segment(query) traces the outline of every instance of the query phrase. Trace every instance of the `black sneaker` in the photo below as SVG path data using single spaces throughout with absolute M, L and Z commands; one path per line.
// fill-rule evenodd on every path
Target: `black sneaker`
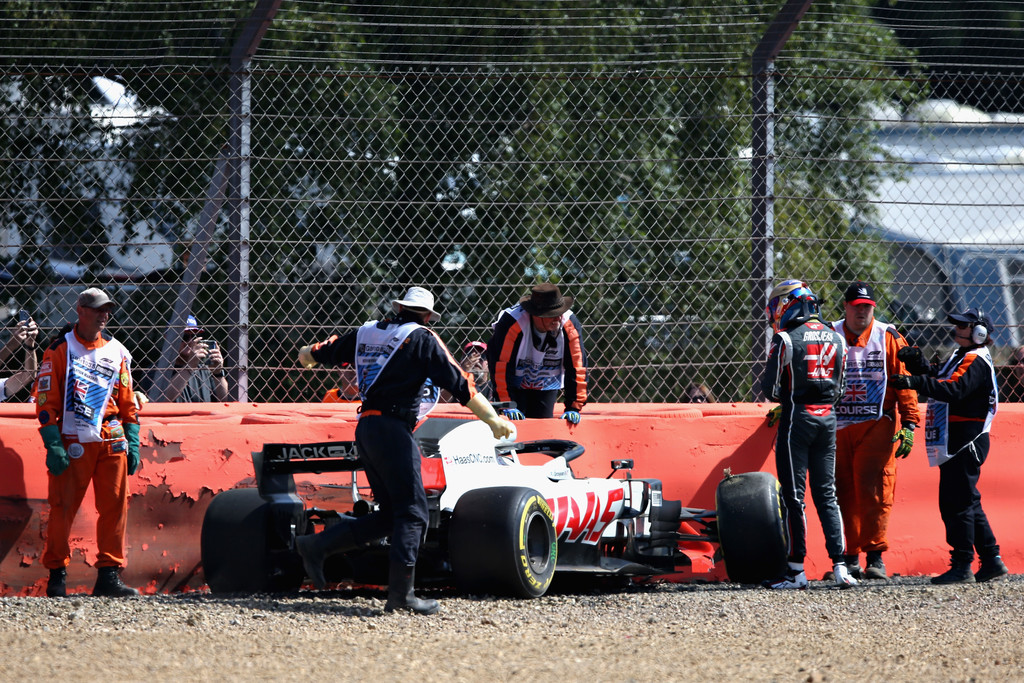
M 887 580 L 888 578 L 885 566 L 880 553 L 868 553 L 867 566 L 864 572 L 865 578 L 875 580 Z
M 993 558 L 988 559 L 982 558 L 979 571 L 974 574 L 974 578 L 976 582 L 984 582 L 1001 578 L 1009 573 L 1008 569 L 1001 559 L 998 555 Z
M 49 577 L 46 590 L 47 597 L 66 597 L 66 568 L 62 568 L 56 569 L 49 570 Z
M 941 585 L 963 583 L 976 583 L 975 577 L 971 570 L 971 562 L 952 560 L 950 569 L 944 573 L 930 579 L 932 584 Z

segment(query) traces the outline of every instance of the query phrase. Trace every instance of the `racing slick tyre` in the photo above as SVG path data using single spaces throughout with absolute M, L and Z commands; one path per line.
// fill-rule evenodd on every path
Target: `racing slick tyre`
M 465 592 L 507 595 L 523 598 L 538 598 L 547 591 L 553 577 L 557 560 L 557 539 L 552 511 L 541 494 L 533 489 L 518 487 L 496 487 L 470 491 L 459 499 L 453 512 L 449 530 L 449 557 L 458 587 Z
M 719 541 L 727 575 L 730 580 L 739 583 L 757 583 L 780 576 L 786 569 L 788 546 L 784 521 L 784 512 L 779 483 L 771 474 L 763 472 L 752 472 L 726 476 L 717 486 L 716 504 Z
M 201 558 L 205 579 L 212 593 L 263 592 L 271 590 L 271 565 L 268 546 L 269 506 L 255 488 L 227 490 L 215 496 L 206 510 L 201 529 Z

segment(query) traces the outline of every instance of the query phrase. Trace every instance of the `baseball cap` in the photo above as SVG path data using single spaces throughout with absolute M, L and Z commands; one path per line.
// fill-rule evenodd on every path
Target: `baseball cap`
M 101 289 L 93 287 L 85 290 L 78 295 L 77 304 L 79 306 L 95 309 L 101 308 L 107 305 L 116 306 L 116 303 L 112 301 L 108 295 Z
M 963 312 L 958 314 L 950 314 L 947 316 L 949 323 L 974 324 L 985 321 L 984 316 L 978 308 L 972 307 L 967 309 Z
M 199 325 L 197 318 L 192 314 L 188 314 L 186 320 L 184 331 L 185 335 L 194 335 L 203 334 L 205 331 L 201 325 Z
M 853 282 L 846 290 L 844 296 L 845 302 L 853 305 L 864 304 L 876 305 L 874 294 L 871 286 L 861 281 Z
M 479 349 L 480 352 L 486 352 L 487 348 L 486 342 L 478 341 L 470 341 L 464 345 L 463 350 L 464 353 L 468 352 L 475 349 Z

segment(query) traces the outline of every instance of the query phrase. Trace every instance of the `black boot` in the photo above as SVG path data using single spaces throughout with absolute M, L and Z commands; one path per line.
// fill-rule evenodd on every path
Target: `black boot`
M 975 582 L 984 582 L 1000 578 L 1008 574 L 1008 569 L 999 555 L 990 558 L 982 558 L 978 572 L 974 574 Z
M 127 586 L 122 582 L 120 575 L 120 567 L 101 567 L 98 569 L 97 580 L 92 593 L 93 596 L 114 597 L 125 597 L 138 596 L 139 592 L 135 589 Z
M 433 614 L 439 611 L 440 607 L 438 601 L 431 599 L 419 599 L 414 594 L 414 565 L 410 566 L 392 563 L 389 573 L 388 598 L 384 610 L 388 612 L 399 610 L 408 610 L 418 614 Z
M 309 534 L 297 537 L 295 541 L 295 547 L 303 562 L 304 569 L 317 590 L 323 590 L 327 583 L 324 573 L 324 562 L 328 556 L 354 549 L 359 545 L 351 528 L 351 520 L 343 520 L 316 534 Z
M 46 592 L 47 597 L 66 597 L 66 568 L 62 568 L 49 570 L 49 576 Z
M 962 583 L 975 583 L 976 579 L 972 572 L 970 560 L 963 560 L 951 559 L 951 568 L 944 573 L 931 579 L 931 583 L 939 585 Z

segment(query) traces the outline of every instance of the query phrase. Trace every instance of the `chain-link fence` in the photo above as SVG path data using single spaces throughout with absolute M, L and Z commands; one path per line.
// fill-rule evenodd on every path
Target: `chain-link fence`
M 165 3 L 10 0 L 0 10 L 0 316 L 26 307 L 50 335 L 73 316 L 74 293 L 94 283 L 108 289 L 120 305 L 112 331 L 136 353 L 136 380 L 145 387 L 175 360 L 184 315 L 191 311 L 224 351 L 233 395 L 253 401 L 315 401 L 340 380 L 335 370 L 297 371 L 295 348 L 383 314 L 411 283 L 432 288 L 444 317 L 436 329 L 451 348 L 489 337 L 489 324 L 537 281 L 559 282 L 584 325 L 592 401 L 678 401 L 703 384 L 718 401 L 751 400 L 764 321 L 758 312 L 767 279 L 800 276 L 824 299 L 827 318 L 842 317 L 842 290 L 856 278 L 874 284 L 882 317 L 930 351 L 948 345 L 946 313 L 978 305 L 995 321 L 995 354 L 1010 392 L 1012 351 L 1024 342 L 1024 199 L 1024 2 L 1004 2 L 962 13 L 948 2 L 834 3 L 811 6 L 763 73 L 751 61 L 781 4 L 726 1 L 707 5 L 536 0 L 439 3 L 185 0 Z M 769 109 L 757 111 L 755 87 L 770 83 Z M 767 172 L 770 193 L 751 179 Z M 768 131 L 770 151 L 754 141 Z

